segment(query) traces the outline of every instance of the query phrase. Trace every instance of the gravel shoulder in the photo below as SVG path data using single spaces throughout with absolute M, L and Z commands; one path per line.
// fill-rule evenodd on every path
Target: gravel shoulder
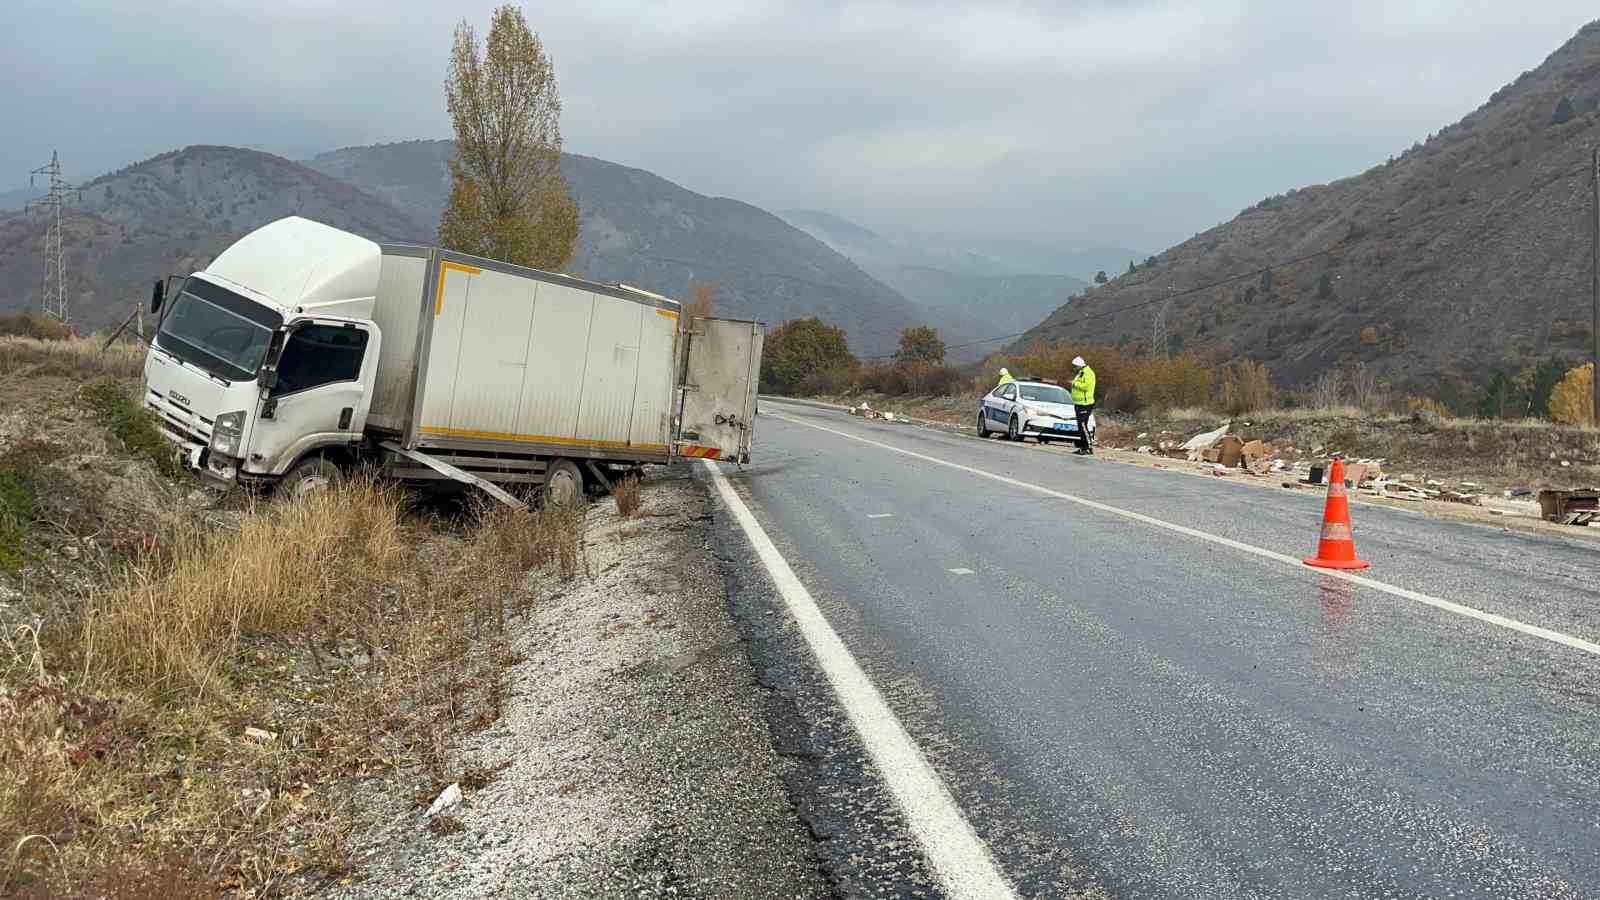
M 383 806 L 385 825 L 348 840 L 362 880 L 329 891 L 335 897 L 822 898 L 834 895 L 819 869 L 815 843 L 785 794 L 785 770 L 796 763 L 775 752 L 764 695 L 727 607 L 724 580 L 710 550 L 711 514 L 705 486 L 680 469 L 645 481 L 643 508 L 633 519 L 619 517 L 610 498 L 593 504 L 587 518 L 581 573 L 544 596 L 526 622 L 515 623 L 514 652 L 523 659 L 511 671 L 504 715 L 492 728 L 462 740 L 474 766 L 499 773 L 447 812 L 449 826 L 430 828 L 412 798 L 372 789 L 367 802 Z

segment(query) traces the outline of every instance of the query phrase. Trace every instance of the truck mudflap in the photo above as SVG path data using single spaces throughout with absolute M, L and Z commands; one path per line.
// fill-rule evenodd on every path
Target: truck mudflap
M 504 504 L 515 509 L 522 510 L 527 509 L 527 505 L 508 492 L 486 479 L 451 465 L 419 451 L 407 449 L 393 441 L 384 441 L 379 445 L 384 449 L 428 467 L 439 473 L 459 482 L 476 486 Z

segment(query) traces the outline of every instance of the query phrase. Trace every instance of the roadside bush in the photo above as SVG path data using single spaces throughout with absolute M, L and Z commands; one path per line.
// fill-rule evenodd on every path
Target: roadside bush
M 849 351 L 844 330 L 813 318 L 787 321 L 766 335 L 762 356 L 760 381 L 762 391 L 790 395 L 808 377 L 816 373 L 855 365 L 856 361 Z
M 810 374 L 797 385 L 796 394 L 803 396 L 841 396 L 861 390 L 861 375 L 859 367 L 847 367 L 841 366 Z
M 1213 371 L 1192 354 L 1180 354 L 1169 359 L 1147 358 L 1139 360 L 1130 367 L 1129 375 L 1137 409 L 1162 410 L 1183 407 L 1214 405 L 1215 400 Z
M 890 396 L 945 396 L 963 393 L 967 387 L 967 380 L 958 369 L 925 362 L 908 361 L 887 365 L 866 367 L 860 370 L 860 384 L 866 390 Z
M 0 336 L 15 336 L 44 341 L 60 341 L 72 338 L 75 333 L 71 327 L 58 320 L 26 313 L 9 315 L 0 315 Z
M 613 494 L 619 514 L 625 517 L 631 518 L 639 512 L 642 503 L 641 490 L 641 483 L 639 478 L 630 476 L 622 479 L 615 483 Z
M 1593 362 L 1569 370 L 1552 391 L 1549 404 L 1551 418 L 1558 423 L 1568 425 L 1597 425 L 1593 394 L 1595 368 Z
M 1133 365 L 1116 347 L 1094 345 L 1071 347 L 1059 342 L 1054 345 L 1037 344 L 1022 355 L 996 354 L 984 360 L 974 381 L 974 388 L 981 393 L 994 388 L 999 368 L 1006 367 L 1016 376 L 1028 375 L 1057 381 L 1064 387 L 1069 385 L 1075 373 L 1070 361 L 1076 356 L 1082 355 L 1097 374 L 1096 405 L 1103 410 L 1132 411 L 1138 407 L 1132 374 Z
M 1246 359 L 1229 365 L 1224 369 L 1222 390 L 1220 399 L 1223 411 L 1233 416 L 1272 407 L 1276 399 L 1276 393 L 1272 385 L 1269 370 L 1265 365 Z

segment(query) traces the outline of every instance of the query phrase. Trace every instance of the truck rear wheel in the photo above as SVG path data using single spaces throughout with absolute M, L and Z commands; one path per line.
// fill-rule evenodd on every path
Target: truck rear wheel
M 581 502 L 584 497 L 584 482 L 580 471 L 575 463 L 566 459 L 558 459 L 551 463 L 547 471 L 543 494 L 545 502 L 559 504 L 573 504 Z
M 342 476 L 342 472 L 334 463 L 321 456 L 314 456 L 298 462 L 284 477 L 279 483 L 276 490 L 279 497 L 290 500 L 296 499 L 318 490 L 324 490 L 337 484 Z

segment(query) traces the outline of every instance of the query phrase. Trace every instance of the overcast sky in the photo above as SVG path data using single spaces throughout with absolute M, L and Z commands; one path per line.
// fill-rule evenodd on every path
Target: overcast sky
M 1298 2 L 1291 0 L 1201 0 L 1050 3 L 834 2 L 766 3 L 749 0 L 588 0 L 523 6 L 555 62 L 563 98 L 566 149 L 653 171 L 691 189 L 775 208 L 818 207 L 879 227 L 907 226 L 1084 245 L 1129 245 L 1154 252 L 1228 218 L 1266 195 L 1359 172 L 1467 113 L 1526 68 L 1535 67 L 1597 12 L 1593 0 Z M 58 147 L 71 178 L 86 178 L 178 146 L 197 143 L 245 145 L 298 157 L 341 146 L 449 135 L 441 86 L 452 25 L 464 15 L 485 31 L 492 3 L 427 0 L 4 0 L 0 13 L 0 189 L 17 186 Z

